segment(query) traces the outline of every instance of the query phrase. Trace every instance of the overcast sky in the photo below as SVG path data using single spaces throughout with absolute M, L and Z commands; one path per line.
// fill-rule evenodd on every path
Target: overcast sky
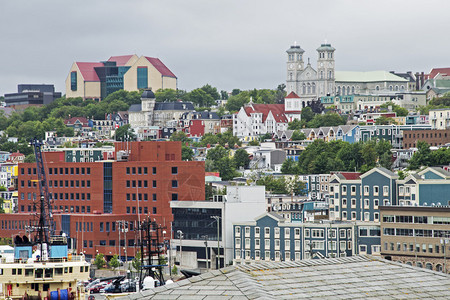
M 316 48 L 326 40 L 336 48 L 336 70 L 371 71 L 375 70 L 418 71 L 428 72 L 432 67 L 449 67 L 450 40 L 448 31 L 450 27 L 450 1 L 382 0 L 365 1 L 357 0 L 286 1 L 204 0 L 73 0 L 0 0 L 0 95 L 15 92 L 19 83 L 38 83 L 55 84 L 57 91 L 65 92 L 65 80 L 73 61 L 102 61 L 114 55 L 136 54 L 160 58 L 178 77 L 178 88 L 191 90 L 208 83 L 222 90 L 264 88 L 276 88 L 278 84 L 285 82 L 286 50 L 296 41 L 306 52 L 304 57 L 310 57 L 314 67 L 317 59 Z

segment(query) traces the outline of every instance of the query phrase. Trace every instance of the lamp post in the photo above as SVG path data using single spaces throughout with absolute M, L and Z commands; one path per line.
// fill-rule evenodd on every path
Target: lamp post
M 202 238 L 204 238 L 205 250 L 205 256 L 206 266 L 206 270 L 210 269 L 209 268 L 208 263 L 208 247 L 207 245 L 208 235 L 202 235 Z
M 177 230 L 177 234 L 179 235 L 180 247 L 180 260 L 179 265 L 181 270 L 182 258 L 182 242 L 183 232 L 181 230 Z
M 216 220 L 217 222 L 217 261 L 216 268 L 219 269 L 220 267 L 220 228 L 220 224 L 219 220 L 222 218 L 219 216 L 210 216 L 211 218 Z

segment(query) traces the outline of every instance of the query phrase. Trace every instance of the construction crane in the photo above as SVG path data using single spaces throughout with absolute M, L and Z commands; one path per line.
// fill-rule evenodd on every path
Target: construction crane
M 34 149 L 35 158 L 36 160 L 38 181 L 40 194 L 38 203 L 34 203 L 36 210 L 39 209 L 39 218 L 37 226 L 32 226 L 31 230 L 37 233 L 37 239 L 41 245 L 41 246 L 46 245 L 50 242 L 50 238 L 54 233 L 51 202 L 47 181 L 45 169 L 42 154 L 41 148 L 43 143 L 35 138 L 30 142 Z M 42 250 L 45 250 L 45 247 L 41 247 Z M 44 259 L 44 253 L 42 253 Z

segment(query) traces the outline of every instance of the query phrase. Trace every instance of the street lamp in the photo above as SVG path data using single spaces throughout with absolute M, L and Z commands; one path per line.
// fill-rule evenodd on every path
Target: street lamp
M 209 268 L 208 263 L 208 244 L 207 246 L 208 235 L 203 235 L 200 237 L 204 238 L 205 250 L 205 254 L 206 266 L 206 270 L 210 269 Z
M 219 237 L 220 233 L 220 224 L 219 220 L 222 218 L 219 216 L 210 216 L 210 218 L 215 219 L 217 222 L 217 262 L 216 266 L 218 270 L 220 267 L 220 241 Z
M 177 230 L 177 234 L 179 235 L 180 247 L 180 260 L 179 265 L 181 270 L 182 258 L 182 242 L 183 232 L 181 230 Z

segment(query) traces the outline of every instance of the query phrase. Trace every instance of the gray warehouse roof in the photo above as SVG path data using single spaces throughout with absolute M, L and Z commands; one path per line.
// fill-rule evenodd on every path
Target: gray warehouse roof
M 431 298 L 436 299 L 450 299 L 450 279 L 449 275 L 368 256 L 355 256 L 333 259 L 307 260 L 292 262 L 257 262 L 250 265 L 233 266 L 218 270 L 211 271 L 198 276 L 183 280 L 164 286 L 130 295 L 121 299 L 260 299 L 357 299 L 396 299 L 400 298 L 417 299 Z

